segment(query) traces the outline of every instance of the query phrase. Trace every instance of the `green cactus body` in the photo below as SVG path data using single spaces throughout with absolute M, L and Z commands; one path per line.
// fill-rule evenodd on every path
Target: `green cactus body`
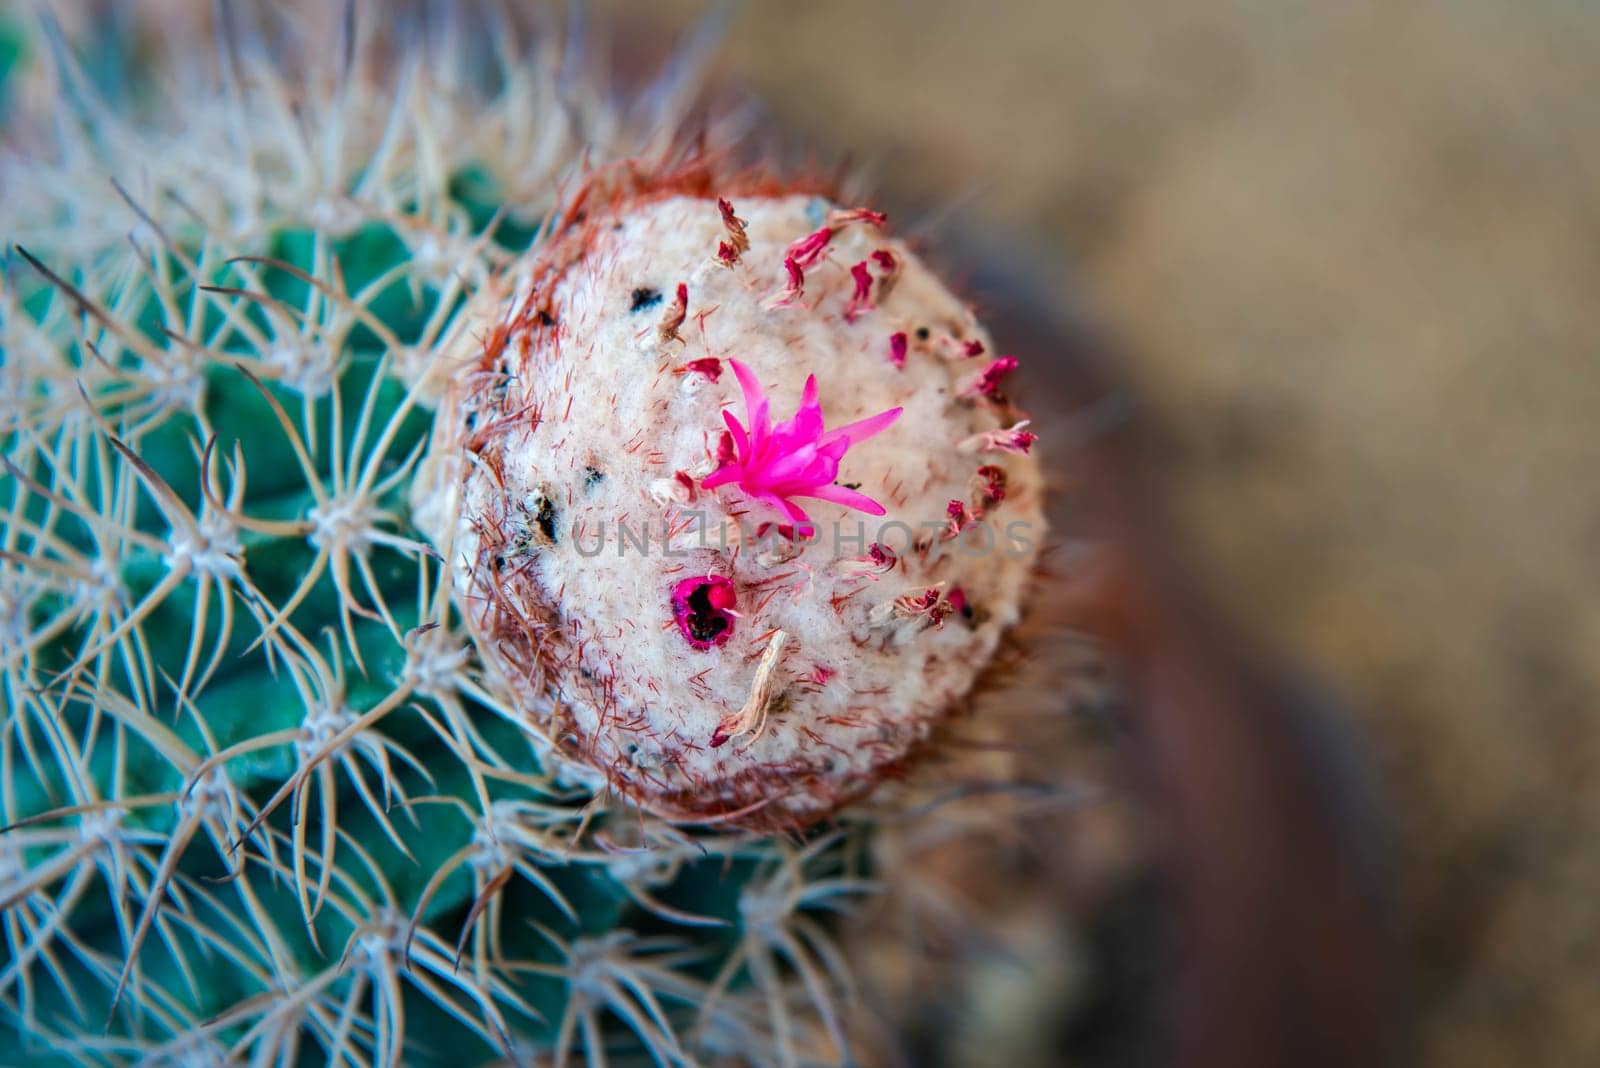
M 452 568 L 414 523 L 411 496 L 434 425 L 428 381 L 440 354 L 473 344 L 472 296 L 492 278 L 514 276 L 581 145 L 600 156 L 645 149 L 676 121 L 665 89 L 657 111 L 630 126 L 592 94 L 556 109 L 554 74 L 508 44 L 489 90 L 469 88 L 462 73 L 491 54 L 458 41 L 383 79 L 365 68 L 380 49 L 361 36 L 343 78 L 334 60 L 291 78 L 263 46 L 238 50 L 177 132 L 124 116 L 46 35 L 21 38 L 62 100 L 64 131 L 0 159 L 0 219 L 8 247 L 0 289 L 0 501 L 0 684 L 6 689 L 0 760 L 0 1062 L 120 1064 L 450 1064 L 508 1062 L 800 1063 L 843 1059 L 848 978 L 824 920 L 869 891 L 866 820 L 782 835 L 674 822 L 577 774 L 484 663 L 452 599 Z

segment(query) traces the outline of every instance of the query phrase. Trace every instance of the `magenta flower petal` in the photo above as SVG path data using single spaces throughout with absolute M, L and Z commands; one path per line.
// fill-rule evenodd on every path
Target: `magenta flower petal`
M 880 516 L 885 514 L 885 509 L 879 502 L 857 491 L 839 485 L 828 485 L 817 489 L 812 496 L 864 512 L 869 515 Z
M 740 361 L 731 358 L 729 362 L 741 386 L 744 396 L 750 427 L 750 436 L 757 448 L 771 429 L 769 414 L 769 403 L 764 391 L 754 373 Z
M 701 485 L 705 488 L 713 488 L 739 479 L 742 470 L 735 465 L 728 465 L 717 469 L 703 479 Z
M 819 456 L 825 457 L 834 462 L 836 468 L 837 464 L 852 443 L 851 438 L 841 437 L 819 446 L 817 452 Z
M 820 411 L 819 392 L 815 376 L 811 374 L 807 378 L 803 388 L 802 397 L 800 405 L 800 412 L 804 413 L 808 409 L 815 411 L 820 422 Z
M 810 532 L 809 524 L 810 520 L 808 514 L 802 509 L 791 501 L 777 497 L 773 495 L 768 495 L 767 499 L 775 503 L 787 516 L 790 520 L 797 524 L 808 524 L 805 528 L 806 532 Z
M 881 432 L 897 420 L 903 409 L 898 407 L 829 431 L 822 435 L 819 444 L 826 445 L 841 438 L 847 438 L 851 444 L 858 444 Z
M 827 459 L 818 457 L 815 446 L 808 445 L 787 456 L 773 461 L 766 467 L 765 476 L 772 483 L 785 483 L 796 480 L 805 481 L 821 481 L 825 478 L 822 468 L 827 466 Z M 836 475 L 837 463 L 832 465 Z M 832 476 L 825 476 L 831 481 Z
M 722 414 L 725 423 L 733 439 L 736 450 L 741 454 L 749 449 L 749 439 L 742 424 L 728 411 L 724 410 Z

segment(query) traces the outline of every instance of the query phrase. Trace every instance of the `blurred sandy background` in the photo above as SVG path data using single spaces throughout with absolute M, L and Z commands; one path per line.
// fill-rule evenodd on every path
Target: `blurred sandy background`
M 1059 285 L 1128 346 L 1129 373 L 1157 414 L 1187 545 L 1212 590 L 1272 640 L 1310 663 L 1355 702 L 1381 764 L 1401 836 L 1414 994 L 1426 1063 L 1456 1066 L 1600 1063 L 1600 783 L 1595 748 L 1600 700 L 1600 424 L 1600 8 L 1572 0 L 1345 3 L 1153 0 L 1142 3 L 818 0 L 744 5 L 733 25 L 724 72 L 756 89 L 790 129 L 875 168 L 880 186 L 931 204 L 965 193 L 968 214 L 1053 251 L 1064 267 Z M 674 26 L 702 5 L 672 0 L 655 15 Z

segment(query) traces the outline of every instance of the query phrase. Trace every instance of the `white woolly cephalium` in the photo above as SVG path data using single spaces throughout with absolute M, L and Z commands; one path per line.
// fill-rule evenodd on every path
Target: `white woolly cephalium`
M 428 464 L 413 493 L 418 515 L 454 568 L 463 613 L 507 688 L 573 759 L 599 770 L 610 784 L 665 813 L 781 824 L 808 823 L 871 787 L 962 700 L 1020 610 L 1044 532 L 1040 473 L 1029 435 L 973 452 L 967 442 L 1018 421 L 1001 385 L 1014 360 L 993 357 L 991 338 L 876 212 L 844 210 L 817 195 L 750 192 L 697 173 L 597 175 L 509 291 L 484 293 L 470 315 L 475 324 L 440 373 L 444 397 Z

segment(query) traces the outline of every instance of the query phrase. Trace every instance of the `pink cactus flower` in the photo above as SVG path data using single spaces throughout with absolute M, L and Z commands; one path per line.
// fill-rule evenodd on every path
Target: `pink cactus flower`
M 850 446 L 876 435 L 894 423 L 903 410 L 897 407 L 832 430 L 825 430 L 815 375 L 807 378 L 797 415 L 774 426 L 771 420 L 769 399 L 752 371 L 738 359 L 727 360 L 743 388 L 749 430 L 727 409 L 722 413 L 735 447 L 735 456 L 704 479 L 701 486 L 708 489 L 734 482 L 751 498 L 765 502 L 799 525 L 802 537 L 812 534 L 808 516 L 791 498 L 806 497 L 828 501 L 872 515 L 886 514 L 882 504 L 860 492 L 835 484 L 841 459 Z

